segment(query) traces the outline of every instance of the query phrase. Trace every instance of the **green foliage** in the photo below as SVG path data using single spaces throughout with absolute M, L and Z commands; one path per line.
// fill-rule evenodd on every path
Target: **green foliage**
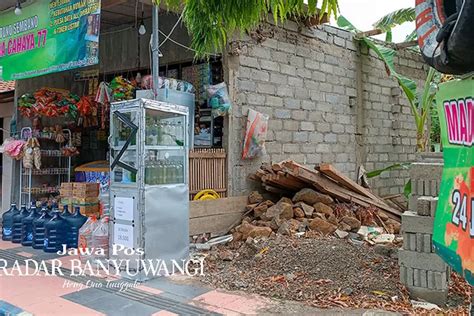
M 321 19 L 326 12 L 330 16 L 337 17 L 338 9 L 338 0 L 308 0 L 306 5 L 304 0 L 237 0 L 233 1 L 213 0 L 153 0 L 154 5 L 159 5 L 161 1 L 171 9 L 183 10 L 183 20 L 192 38 L 191 46 L 196 52 L 196 57 L 203 57 L 210 53 L 223 51 L 229 39 L 233 37 L 235 32 L 244 32 L 251 31 L 263 21 L 267 19 L 268 14 L 272 13 L 276 23 L 282 23 L 290 17 L 313 15 L 317 12 L 320 4 L 320 15 Z
M 408 99 L 411 111 L 415 121 L 417 133 L 417 150 L 421 152 L 425 151 L 428 138 L 425 132 L 426 125 L 428 116 L 429 116 L 434 105 L 434 99 L 437 88 L 437 84 L 440 78 L 438 73 L 432 67 L 428 72 L 422 91 L 418 93 L 415 81 L 397 73 L 394 67 L 394 58 L 396 51 L 388 47 L 377 44 L 374 40 L 368 37 L 356 37 L 356 39 L 362 42 L 375 52 L 385 64 L 388 74 L 396 78 L 400 87 Z M 342 16 L 340 16 L 337 21 L 339 26 L 355 33 L 360 33 L 349 21 Z
M 373 24 L 373 28 L 380 29 L 385 32 L 390 32 L 394 26 L 400 25 L 406 22 L 412 22 L 416 20 L 415 8 L 403 8 L 392 12 L 386 15 L 379 20 Z
M 393 170 L 406 169 L 408 169 L 410 165 L 410 163 L 396 163 L 381 169 L 374 170 L 366 173 L 366 177 L 368 178 L 372 178 L 378 176 L 383 173 L 386 172 Z

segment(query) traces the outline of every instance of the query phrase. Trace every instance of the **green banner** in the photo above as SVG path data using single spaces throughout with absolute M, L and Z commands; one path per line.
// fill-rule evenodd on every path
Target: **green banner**
M 37 0 L 33 3 L 23 5 L 22 14 L 17 16 L 12 10 L 0 15 L 0 79 L 7 80 L 14 80 L 28 78 L 50 73 L 97 64 L 98 60 L 100 20 L 100 0 Z
M 433 244 L 437 253 L 456 271 L 463 275 L 470 284 L 474 286 L 474 217 L 472 213 L 474 209 L 474 149 L 473 145 L 474 139 L 474 80 L 469 79 L 448 82 L 440 85 L 440 89 L 436 96 L 437 100 L 441 127 L 441 135 L 443 147 L 444 166 L 438 204 L 435 216 L 433 235 Z

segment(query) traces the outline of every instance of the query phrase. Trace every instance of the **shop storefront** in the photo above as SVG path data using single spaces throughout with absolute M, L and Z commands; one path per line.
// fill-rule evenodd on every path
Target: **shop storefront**
M 131 0 L 117 4 L 112 1 L 103 1 L 100 14 L 91 14 L 86 32 L 95 35 L 87 53 L 99 57 L 96 65 L 17 80 L 18 110 L 16 137 L 25 140 L 30 148 L 37 144 L 28 144 L 28 140 L 32 137 L 38 140 L 41 163 L 40 169 L 25 169 L 21 160 L 17 163 L 17 171 L 21 176 L 14 179 L 12 187 L 13 199 L 27 204 L 33 200 L 59 204 L 61 183 L 79 181 L 97 181 L 95 177 L 85 178 L 87 166 L 94 165 L 96 172 L 105 172 L 110 161 L 109 150 L 110 103 L 138 98 L 153 98 L 150 60 L 151 18 L 152 6 Z M 189 168 L 190 198 L 203 189 L 213 189 L 223 196 L 227 195 L 226 170 L 226 155 L 223 147 L 224 117 L 213 115 L 206 87 L 223 81 L 222 61 L 218 55 L 206 61 L 196 61 L 192 51 L 183 47 L 189 46 L 190 39 L 177 14 L 162 10 L 159 17 L 160 25 L 160 73 L 158 99 L 189 107 L 190 123 L 186 128 L 189 133 Z M 150 127 L 157 127 L 155 133 L 174 131 L 178 126 L 156 126 L 156 122 L 150 122 Z M 98 27 L 97 16 L 100 17 L 100 33 Z M 27 7 L 22 11 L 27 12 Z

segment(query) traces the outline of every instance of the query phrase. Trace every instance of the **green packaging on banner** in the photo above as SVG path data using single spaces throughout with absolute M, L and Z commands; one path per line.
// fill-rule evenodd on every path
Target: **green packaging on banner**
M 436 96 L 440 120 L 444 160 L 444 166 L 438 204 L 435 216 L 433 236 L 433 245 L 437 254 L 456 271 L 464 276 L 470 284 L 474 286 L 474 217 L 472 213 L 474 209 L 474 105 L 473 101 L 474 91 L 474 80 L 469 79 L 446 82 L 440 85 L 440 89 Z
M 0 14 L 0 80 L 14 80 L 28 78 L 55 72 L 98 64 L 99 35 L 100 27 L 100 0 L 38 0 L 31 3 L 24 3 L 21 15 L 17 16 L 10 10 Z

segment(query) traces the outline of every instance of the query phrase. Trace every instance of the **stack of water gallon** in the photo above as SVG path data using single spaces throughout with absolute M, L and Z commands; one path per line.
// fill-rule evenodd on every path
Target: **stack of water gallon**
M 108 221 L 105 217 L 99 222 L 95 216 L 88 218 L 80 213 L 80 208 L 77 206 L 72 214 L 66 205 L 61 212 L 56 204 L 48 206 L 44 204 L 38 207 L 36 202 L 32 202 L 30 208 L 22 204 L 19 210 L 16 204 L 11 204 L 11 208 L 2 215 L 2 240 L 21 244 L 23 246 L 31 247 L 51 253 L 62 251 L 64 247 L 68 248 L 79 248 L 79 239 L 86 239 L 90 242 L 85 246 L 92 247 L 96 245 L 104 247 L 108 250 Z M 105 246 L 105 239 L 107 239 L 107 246 Z

